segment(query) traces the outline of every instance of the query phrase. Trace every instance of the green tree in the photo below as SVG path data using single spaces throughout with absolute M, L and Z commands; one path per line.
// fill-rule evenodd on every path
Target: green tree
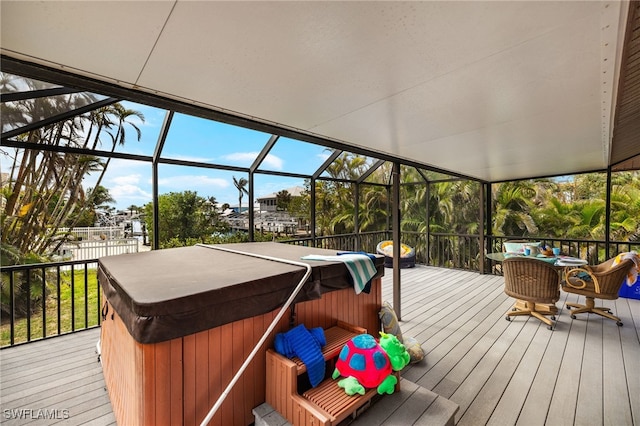
M 291 217 L 296 218 L 297 222 L 298 228 L 303 228 L 309 223 L 310 213 L 310 196 L 309 192 L 308 188 L 298 196 L 292 197 L 287 209 L 287 210 Z
M 291 203 L 292 197 L 290 193 L 286 190 L 280 190 L 276 195 L 276 209 L 279 211 L 288 211 L 289 206 Z
M 387 224 L 389 205 L 388 195 L 386 187 L 377 185 L 371 185 L 365 184 L 360 186 L 361 193 L 359 211 L 359 229 L 361 232 L 386 230 Z
M 11 304 L 13 301 L 13 312 L 18 319 L 35 313 L 41 309 L 43 305 L 43 285 L 45 292 L 45 299 L 49 293 L 47 286 L 45 285 L 46 271 L 44 278 L 39 270 L 34 270 L 30 272 L 29 280 L 24 272 L 14 275 L 13 290 L 13 295 L 10 291 L 11 287 L 9 274 L 2 272 L 0 286 L 0 315 L 4 318 L 10 318 L 12 313 L 11 310 Z M 33 253 L 22 254 L 15 247 L 4 244 L 0 244 L 0 261 L 2 265 L 24 265 L 44 262 L 42 261 L 46 260 Z
M 356 185 L 352 182 L 357 180 L 370 166 L 365 157 L 349 153 L 343 153 L 325 170 L 331 179 L 316 182 L 316 209 L 317 213 L 316 222 L 321 235 L 333 235 L 351 232 L 355 231 L 355 211 Z
M 127 209 L 130 213 L 132 217 L 134 213 L 139 213 L 140 207 L 137 206 L 132 204 Z
M 124 146 L 126 142 L 127 128 L 129 125 L 134 129 L 137 137 L 137 141 L 140 141 L 142 134 L 141 129 L 133 122 L 129 120 L 134 117 L 144 123 L 145 119 L 141 112 L 125 108 L 120 102 L 103 108 L 97 113 L 92 118 L 99 123 L 99 130 L 103 126 L 107 129 L 107 133 L 111 142 L 110 152 L 114 152 L 117 146 Z M 108 157 L 96 183 L 96 187 L 100 185 L 112 158 Z M 98 140 L 96 139 L 94 146 L 97 144 Z M 92 202 L 89 198 L 91 204 Z
M 56 251 L 65 240 L 58 232 L 58 227 L 72 225 L 85 218 L 84 212 L 93 208 L 94 202 L 86 194 L 81 183 L 88 173 L 99 172 L 103 175 L 108 164 L 95 156 L 63 153 L 59 148 L 64 147 L 94 149 L 104 136 L 120 144 L 124 143 L 124 123 L 116 113 L 126 111 L 119 103 L 84 115 L 77 116 L 18 135 L 17 139 L 30 143 L 48 146 L 52 149 L 32 150 L 8 149 L 12 164 L 9 173 L 8 184 L 1 189 L 6 200 L 2 214 L 2 243 L 14 247 L 21 253 L 34 253 L 45 256 Z M 69 110 L 81 107 L 96 100 L 94 96 L 83 93 L 71 94 L 15 101 L 9 105 L 3 103 L 2 129 L 17 128 Z M 26 91 L 44 88 L 43 84 L 33 80 L 3 75 L 1 80 L 3 87 Z
M 640 171 L 633 173 L 629 172 L 625 173 L 618 173 L 613 181 L 611 199 L 611 238 L 618 241 L 640 241 Z
M 219 223 L 212 223 L 211 204 L 208 199 L 197 195 L 196 191 L 186 191 L 182 192 L 174 192 L 163 194 L 158 197 L 159 234 L 158 239 L 159 245 L 165 244 L 174 238 L 185 246 L 189 240 L 197 240 L 202 243 L 206 242 L 208 237 L 213 233 L 220 230 L 223 225 Z M 144 206 L 146 228 L 152 231 L 153 204 L 149 203 Z M 156 236 L 151 232 L 149 237 L 153 240 Z
M 220 212 L 217 207 L 217 199 L 213 196 L 208 196 L 204 204 L 204 212 L 209 222 L 214 228 L 215 231 L 220 232 L 226 232 L 226 223 L 220 220 Z
M 532 201 L 536 195 L 535 187 L 533 183 L 529 181 L 517 181 L 515 182 L 506 182 L 494 185 L 492 197 L 493 201 L 493 231 L 494 235 L 512 236 L 531 235 L 537 235 L 538 229 L 530 213 Z
M 422 233 L 426 233 L 428 224 L 426 215 L 427 199 L 427 192 L 428 184 L 415 168 L 402 167 L 401 170 L 400 181 L 401 179 L 400 194 L 401 226 L 403 231 Z
M 94 226 L 97 220 L 97 212 L 99 211 L 106 212 L 110 204 L 117 202 L 111 195 L 106 187 L 100 185 L 94 188 L 88 188 L 86 197 L 87 201 L 78 207 L 78 211 L 67 225 L 68 227 L 81 226 Z

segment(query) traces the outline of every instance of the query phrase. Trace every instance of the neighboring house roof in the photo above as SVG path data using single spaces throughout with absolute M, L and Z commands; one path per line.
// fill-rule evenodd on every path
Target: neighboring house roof
M 301 196 L 302 194 L 305 190 L 305 188 L 298 186 L 294 186 L 296 187 L 287 188 L 280 191 L 286 191 L 292 196 Z M 277 198 L 277 193 L 271 193 L 257 198 L 258 203 L 262 200 L 273 199 Z

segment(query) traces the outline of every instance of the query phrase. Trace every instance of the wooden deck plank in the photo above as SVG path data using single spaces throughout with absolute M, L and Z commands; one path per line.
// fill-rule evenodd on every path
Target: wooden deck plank
M 389 425 L 405 425 L 414 424 L 427 410 L 436 399 L 437 399 L 438 395 L 422 387 L 419 387 L 406 399 L 400 407 L 394 411 L 392 416 L 387 419 L 384 424 Z
M 603 367 L 602 385 L 603 383 L 603 418 L 605 424 L 614 425 L 622 425 L 631 424 L 630 405 L 630 397 L 627 387 L 616 385 L 620 381 L 625 381 L 624 361 L 622 351 L 620 328 L 610 321 L 604 323 L 602 363 Z
M 393 414 L 409 397 L 418 387 L 416 384 L 409 381 L 401 381 L 401 388 L 400 392 L 396 393 L 394 398 L 381 398 L 375 402 L 372 408 L 364 412 L 357 420 L 358 424 L 369 426 L 378 426 L 384 424 L 385 421 L 390 418 Z
M 100 328 L 85 331 L 0 350 L 0 403 L 4 410 L 12 410 L 8 413 L 3 411 L 3 425 L 44 425 L 60 423 L 74 425 L 88 424 L 95 425 L 115 425 L 115 419 L 105 386 L 103 374 L 95 349 L 100 333 Z M 38 418 L 38 410 L 49 410 L 56 418 Z M 19 359 L 25 360 L 19 366 Z
M 484 385 L 481 391 L 473 401 L 458 423 L 462 426 L 466 425 L 487 424 L 495 408 L 498 404 L 503 396 L 508 399 L 517 395 L 522 388 L 513 388 L 511 394 L 504 394 L 505 389 L 508 385 L 518 365 L 521 361 L 528 346 L 531 342 L 535 334 L 542 328 L 548 332 L 542 325 L 538 324 L 538 327 L 523 327 L 518 334 L 499 362 L 491 375 Z
M 492 342 L 490 347 L 485 350 L 481 360 L 474 367 L 471 372 L 465 376 L 460 385 L 450 397 L 444 396 L 454 401 L 461 400 L 460 410 L 456 418 L 456 423 L 461 419 L 474 401 L 478 397 L 488 380 L 494 372 L 498 365 L 520 333 L 522 329 L 527 323 L 525 322 L 514 323 L 509 324 L 504 330 L 500 337 Z M 507 323 L 507 321 L 500 321 Z
M 472 347 L 460 358 L 456 360 L 455 367 L 443 378 L 438 383 L 432 390 L 446 398 L 450 398 L 467 378 L 477 367 L 487 353 L 492 349 L 493 345 L 504 333 L 509 323 L 503 319 L 503 314 L 489 322 L 490 326 L 485 334 L 476 337 L 476 340 Z M 429 380 L 428 374 L 417 383 L 428 388 Z M 515 328 L 520 327 L 525 323 L 521 322 L 520 324 L 514 322 Z
M 603 383 L 602 378 L 603 372 L 602 357 L 603 347 L 603 330 L 604 326 L 602 318 L 593 314 L 583 315 L 583 318 L 587 317 L 587 329 L 580 379 L 580 384 L 578 390 L 578 400 L 576 404 L 576 413 L 575 422 L 578 424 L 584 424 L 592 422 L 599 424 L 603 424 Z
M 522 425 L 541 425 L 545 424 L 550 399 L 554 390 L 554 386 L 566 341 L 566 333 L 551 333 L 541 323 L 522 360 L 505 390 L 505 394 L 494 411 L 488 424 L 517 424 L 519 419 Z M 565 326 L 559 314 L 555 326 L 555 330 L 563 329 Z M 514 410 L 513 407 L 522 407 L 521 410 Z
M 477 313 L 464 327 L 453 332 L 444 344 L 440 345 L 434 350 L 428 353 L 428 359 L 435 359 L 435 363 L 421 363 L 413 369 L 422 368 L 424 372 L 423 376 L 415 380 L 421 380 L 424 386 L 432 389 L 440 384 L 477 343 L 481 339 L 486 335 L 493 323 L 494 322 L 486 321 L 488 315 L 492 315 L 486 311 Z M 506 310 L 508 305 L 504 303 L 501 306 Z M 407 374 L 414 373 L 411 369 Z
M 614 322 L 588 314 L 572 320 L 564 306 L 565 301 L 582 303 L 583 297 L 562 293 L 555 331 L 550 331 L 535 318 L 516 317 L 512 323 L 504 320 L 504 315 L 514 301 L 503 293 L 502 277 L 431 267 L 419 266 L 402 270 L 402 331 L 407 336 L 419 338 L 426 352 L 425 360 L 402 371 L 407 385 L 412 381 L 461 406 L 456 417 L 461 424 L 520 425 L 526 426 L 568 424 L 640 425 L 640 376 L 637 372 L 637 363 L 640 358 L 640 300 L 622 299 L 604 302 L 622 319 L 624 327 L 617 327 Z M 70 419 L 59 420 L 61 424 L 115 425 L 95 348 L 100 329 L 94 329 L 0 350 L 0 403 L 4 409 L 70 409 Z M 398 424 L 402 421 L 428 425 L 438 411 L 407 405 L 413 388 L 404 385 L 401 393 L 393 398 L 383 398 L 357 420 L 357 424 Z M 393 301 L 392 274 L 389 268 L 383 280 L 382 300 Z M 3 424 L 53 424 L 53 421 L 34 420 L 27 422 L 2 418 Z M 331 305 L 339 305 L 339 300 L 330 300 Z
M 518 344 L 529 345 L 510 378 L 508 373 L 503 378 L 505 386 L 490 419 L 481 419 L 475 424 L 516 424 L 527 425 L 550 424 L 581 424 L 575 419 L 582 362 L 587 337 L 585 319 L 572 320 L 564 306 L 565 301 L 581 302 L 582 298 L 564 293 L 557 305 L 560 309 L 555 330 L 551 332 L 532 319 L 517 318 L 511 325 L 496 320 L 504 317 L 504 305 L 484 303 L 464 282 L 472 282 L 473 277 L 459 271 L 445 279 L 440 274 L 430 277 L 430 267 L 418 267 L 425 272 L 419 273 L 411 269 L 402 270 L 402 330 L 404 335 L 421 334 L 427 337 L 422 343 L 427 355 L 425 361 L 406 369 L 402 375 L 450 399 L 461 406 L 459 419 L 476 398 L 482 400 L 488 388 L 466 394 L 458 389 L 471 379 L 476 370 L 485 370 L 490 363 L 481 363 L 494 349 L 493 344 L 497 339 L 504 340 L 506 330 L 525 320 L 523 327 L 534 327 L 538 330 L 529 342 L 514 343 L 505 353 L 520 351 Z M 622 395 L 610 409 L 616 409 L 618 424 L 638 424 L 638 398 L 624 399 L 624 395 L 639 395 L 640 376 L 629 371 L 630 366 L 635 366 L 631 359 L 640 359 L 639 333 L 640 301 L 631 299 L 617 299 L 614 311 L 625 323 L 617 338 L 615 333 L 607 335 L 606 345 L 621 345 L 624 374 L 617 370 L 618 380 L 603 380 L 600 395 L 615 393 L 607 387 L 618 387 L 616 394 Z M 459 339 L 461 330 L 448 329 L 451 311 L 468 309 L 469 297 L 479 304 L 480 312 L 489 312 L 484 321 L 480 314 L 471 317 L 481 322 L 465 338 Z M 434 292 L 426 283 L 435 283 L 442 291 L 455 286 L 457 298 L 439 299 L 440 304 L 449 303 L 435 310 L 433 301 L 442 295 L 441 291 Z M 482 276 L 485 291 L 498 288 L 502 293 L 503 282 L 501 277 Z M 392 293 L 392 276 L 387 276 L 383 282 L 383 300 L 390 300 Z M 592 336 L 596 343 L 596 350 L 603 354 L 601 363 L 605 362 L 604 336 L 599 340 Z M 477 383 L 485 386 L 494 376 L 490 375 Z M 513 301 L 505 295 L 499 295 L 507 304 Z M 426 297 L 422 297 L 415 287 L 421 287 Z M 495 396 L 500 393 L 500 386 L 495 386 Z M 439 337 L 448 332 L 449 336 L 444 340 Z M 615 323 L 602 325 L 611 326 L 616 331 Z M 413 309 L 420 304 L 424 305 L 419 310 Z M 603 365 L 599 369 L 607 376 Z
M 83 402 L 91 401 L 95 404 L 103 403 L 109 403 L 109 399 L 104 390 L 104 386 L 95 386 L 101 384 L 99 382 L 88 385 L 81 386 L 69 392 L 53 395 L 48 398 L 29 403 L 33 406 L 44 407 L 56 407 L 65 406 L 69 411 L 69 417 L 80 412 L 78 408 Z
M 632 423 L 627 424 L 640 425 L 640 389 L 640 375 L 637 368 L 638 362 L 640 359 L 640 300 L 628 299 L 616 299 L 617 315 L 624 319 L 625 325 L 619 328 L 619 341 L 622 351 L 622 363 L 625 375 L 612 383 L 608 383 L 608 386 L 615 385 L 626 382 L 627 391 L 629 396 L 630 415 L 632 419 Z M 610 393 L 611 388 L 607 387 Z M 623 413 L 618 413 L 619 417 Z
M 16 392 L 20 391 L 26 387 L 30 387 L 42 382 L 46 382 L 54 378 L 53 371 L 59 376 L 73 373 L 79 367 L 88 367 L 97 362 L 97 357 L 94 350 L 82 350 L 72 357 L 62 358 L 57 354 L 51 353 L 42 357 L 43 360 L 49 359 L 49 362 L 43 361 L 37 363 L 31 363 L 28 371 L 23 371 L 21 366 L 12 367 L 6 366 L 11 369 L 7 374 L 2 377 L 2 384 L 1 389 L 4 391 Z
M 91 381 L 77 380 L 60 392 L 52 394 L 51 389 L 46 389 L 28 396 L 17 401 L 7 401 L 8 404 L 18 403 L 22 405 L 27 405 L 43 407 L 58 406 L 66 405 L 76 399 L 83 400 L 89 393 L 96 392 L 99 394 L 104 394 L 104 385 L 99 376 Z
M 478 306 L 473 309 L 468 309 L 464 314 L 475 314 L 471 317 L 464 315 L 458 317 L 452 325 L 461 324 L 452 332 L 444 328 L 440 334 L 445 338 L 439 344 L 433 339 L 423 342 L 423 347 L 429 359 L 437 359 L 437 363 L 421 363 L 403 373 L 409 380 L 418 381 L 428 372 L 428 377 L 422 382 L 425 387 L 434 388 L 452 369 L 460 358 L 466 354 L 477 341 L 477 339 L 485 334 L 492 322 L 486 321 L 488 315 L 493 315 L 493 310 L 501 306 L 505 312 L 511 305 L 510 301 L 495 297 L 486 305 L 494 309 L 482 309 Z M 433 345 L 437 345 L 432 349 L 428 349 Z M 452 351 L 460 356 L 455 356 Z

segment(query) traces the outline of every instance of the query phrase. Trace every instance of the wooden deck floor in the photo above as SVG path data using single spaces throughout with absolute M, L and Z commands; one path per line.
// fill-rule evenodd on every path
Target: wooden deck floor
M 115 425 L 115 419 L 106 389 L 101 367 L 96 354 L 96 345 L 101 331 L 97 328 L 89 330 L 26 344 L 0 351 L 0 404 L 2 408 L 0 415 L 0 425 L 49 425 L 58 424 L 79 425 L 84 424 L 97 425 Z
M 402 330 L 405 336 L 416 337 L 426 351 L 426 361 L 408 367 L 403 373 L 404 377 L 451 400 L 460 406 L 456 419 L 458 425 L 640 425 L 640 300 L 627 299 L 605 302 L 624 322 L 623 328 L 594 315 L 581 315 L 573 321 L 562 308 L 554 332 L 533 318 L 519 317 L 508 323 L 504 318 L 513 301 L 504 294 L 502 277 L 430 267 L 419 267 L 402 270 Z M 95 350 L 100 330 L 95 329 L 0 351 L 0 424 L 89 424 L 94 425 L 115 424 Z M 383 282 L 383 299 L 392 302 L 392 273 L 388 270 Z M 563 308 L 566 301 L 577 301 L 577 296 L 563 294 L 558 307 Z M 29 419 L 39 416 L 52 414 L 59 419 Z M 23 419 L 10 419 L 21 415 Z
M 503 277 L 426 267 L 402 270 L 401 326 L 403 335 L 418 338 L 426 353 L 426 361 L 412 366 L 403 373 L 404 377 L 460 405 L 456 418 L 457 425 L 640 425 L 640 300 L 621 298 L 603 303 L 622 319 L 624 326 L 619 328 L 615 322 L 592 314 L 581 314 L 573 321 L 564 307 L 565 302 L 577 301 L 579 297 L 563 293 L 557 305 L 561 309 L 554 331 L 548 330 L 544 324 L 532 317 L 516 317 L 511 323 L 504 319 L 514 300 L 503 294 Z M 388 273 L 383 286 L 383 300 L 392 301 L 391 273 Z

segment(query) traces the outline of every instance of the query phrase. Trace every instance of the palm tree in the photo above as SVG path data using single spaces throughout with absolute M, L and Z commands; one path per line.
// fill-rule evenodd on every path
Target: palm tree
M 112 143 L 111 152 L 115 151 L 117 145 L 123 146 L 126 141 L 126 125 L 130 126 L 135 130 L 138 142 L 140 141 L 142 133 L 139 127 L 134 122 L 128 121 L 132 117 L 137 117 L 140 121 L 144 123 L 145 119 L 141 112 L 126 108 L 119 103 L 117 103 L 102 109 L 102 113 L 95 118 L 102 125 L 106 123 L 106 128 Z M 111 161 L 111 156 L 106 161 L 96 183 L 96 187 L 100 184 Z M 113 122 L 104 116 L 108 117 L 112 116 L 116 119 L 117 125 L 115 129 L 115 133 L 110 132 Z
M 92 155 L 66 154 L 52 150 L 16 150 L 8 180 L 10 186 L 3 189 L 6 199 L 2 216 L 2 242 L 14 246 L 22 253 L 31 252 L 44 254 L 53 248 L 52 242 L 61 243 L 56 228 L 74 224 L 83 217 L 83 211 L 92 208 L 96 190 L 86 194 L 80 183 L 88 173 L 102 171 L 95 185 L 98 189 L 108 163 Z M 18 135 L 19 139 L 42 145 L 95 148 L 104 132 L 118 126 L 114 133 L 108 133 L 114 145 L 125 143 L 125 125 L 129 116 L 136 115 L 142 120 L 141 114 L 126 109 L 119 104 L 92 113 L 75 117 Z M 17 128 L 95 101 L 95 97 L 81 93 L 15 101 L 12 105 L 3 104 L 3 126 Z M 12 86 L 34 90 L 42 89 L 41 83 L 28 79 L 23 79 Z M 3 75 L 0 84 L 10 90 L 13 82 Z M 140 130 L 132 124 L 138 133 L 140 138 Z
M 87 171 L 95 168 L 98 163 L 96 157 L 29 150 L 20 150 L 16 149 L 9 177 L 10 187 L 5 190 L 7 195 L 2 216 L 2 242 L 16 247 L 22 254 L 31 251 L 42 254 L 48 248 L 52 237 L 56 233 L 52 229 L 62 226 L 75 209 L 78 202 L 83 196 L 83 189 L 78 183 Z M 17 128 L 83 105 L 94 98 L 81 94 L 70 94 L 17 101 L 10 106 L 3 104 L 3 125 Z M 64 145 L 74 147 L 83 146 L 80 134 L 86 117 L 80 116 L 42 127 L 17 136 L 17 138 L 37 144 L 55 146 Z M 23 89 L 36 90 L 43 88 L 41 83 L 28 79 L 22 79 L 13 86 Z M 2 87 L 10 88 L 7 79 L 3 78 Z
M 507 182 L 493 186 L 494 193 L 492 197 L 494 201 L 493 223 L 494 235 L 516 236 L 537 233 L 538 229 L 530 214 L 530 205 L 536 194 L 534 186 L 531 182 L 525 181 L 520 181 L 516 182 Z
M 378 231 L 386 229 L 389 205 L 386 188 L 376 185 L 362 185 L 361 190 L 359 213 L 359 227 L 361 232 L 372 231 Z
M 233 181 L 236 188 L 238 189 L 239 193 L 239 212 L 241 215 L 242 211 L 241 207 L 242 205 L 242 199 L 244 194 L 248 195 L 248 191 L 246 188 L 248 181 L 246 178 L 241 178 L 238 180 L 234 175 L 233 177 Z
M 115 151 L 116 146 L 125 144 L 126 140 L 126 125 L 133 127 L 136 133 L 138 142 L 141 138 L 141 130 L 137 125 L 128 119 L 132 117 L 137 117 L 141 122 L 145 122 L 144 115 L 140 112 L 125 108 L 122 104 L 118 103 L 102 108 L 92 115 L 92 121 L 97 128 L 97 130 L 94 141 L 94 150 L 99 142 L 100 131 L 104 128 L 112 143 L 111 148 L 111 152 Z M 101 187 L 101 183 L 112 158 L 108 157 L 101 165 L 101 170 L 95 185 L 96 188 Z M 95 204 L 93 197 L 99 194 L 93 191 L 88 197 L 86 201 L 87 205 L 91 206 Z M 112 131 L 115 124 L 115 133 Z

